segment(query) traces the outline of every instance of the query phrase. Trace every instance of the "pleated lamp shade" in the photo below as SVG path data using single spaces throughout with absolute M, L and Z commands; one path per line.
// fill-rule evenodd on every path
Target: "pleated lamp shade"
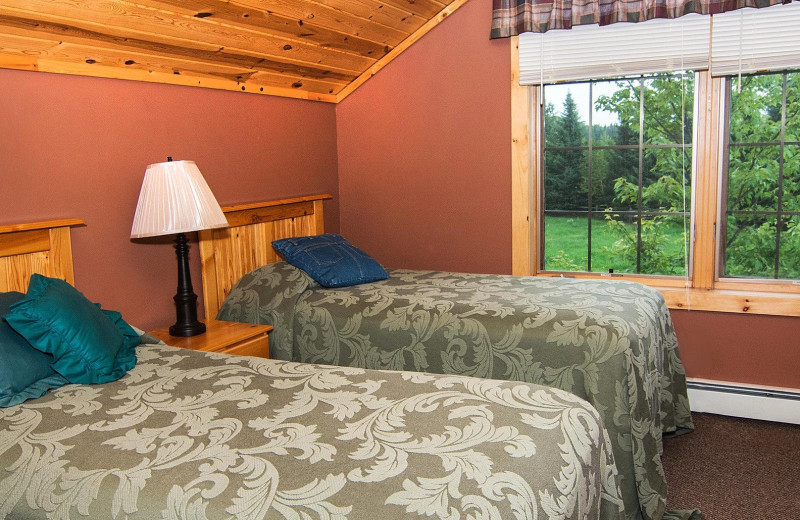
M 147 167 L 140 193 L 131 232 L 131 238 L 139 238 L 182 233 L 228 226 L 227 220 L 196 164 L 192 161 L 181 160 L 152 164 Z

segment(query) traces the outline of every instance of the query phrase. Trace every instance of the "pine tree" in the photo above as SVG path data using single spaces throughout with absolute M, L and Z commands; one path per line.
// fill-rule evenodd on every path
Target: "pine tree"
M 546 209 L 570 210 L 583 209 L 587 207 L 586 179 L 587 165 L 586 152 L 581 150 L 551 150 L 546 154 L 545 197 Z M 580 119 L 576 104 L 570 92 L 568 92 L 564 101 L 562 114 L 550 130 L 546 130 L 546 134 L 552 136 L 552 142 L 547 146 L 562 147 L 574 147 L 586 145 L 587 126 Z

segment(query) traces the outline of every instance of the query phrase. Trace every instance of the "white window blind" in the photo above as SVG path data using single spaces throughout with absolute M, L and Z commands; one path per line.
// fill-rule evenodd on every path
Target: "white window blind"
M 618 23 L 606 26 L 590 25 L 576 26 L 569 30 L 555 30 L 544 33 L 525 33 L 520 36 L 520 84 L 526 85 L 618 77 L 627 75 L 685 70 L 707 69 L 709 61 L 710 17 L 696 14 L 691 14 L 675 19 L 656 19 L 640 23 Z
M 720 76 L 769 70 L 779 70 L 800 67 L 800 2 L 787 3 L 761 9 L 747 8 L 713 16 L 712 59 L 712 74 Z

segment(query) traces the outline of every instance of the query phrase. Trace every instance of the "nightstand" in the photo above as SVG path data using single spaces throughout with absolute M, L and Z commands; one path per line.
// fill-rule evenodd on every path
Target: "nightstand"
M 268 334 L 273 328 L 273 326 L 223 321 L 209 320 L 206 324 L 206 332 L 192 337 L 178 337 L 169 335 L 169 326 L 148 333 L 163 341 L 169 345 L 187 349 L 269 358 L 269 339 Z

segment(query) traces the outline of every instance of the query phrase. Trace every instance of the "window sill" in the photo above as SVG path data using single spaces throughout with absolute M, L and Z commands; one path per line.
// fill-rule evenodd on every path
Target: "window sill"
M 661 278 L 632 275 L 609 275 L 577 274 L 570 273 L 569 277 L 592 279 L 611 279 L 637 282 L 654 288 L 660 291 L 670 309 L 782 316 L 800 316 L 800 287 L 794 285 L 760 284 L 749 282 L 732 283 L 727 281 L 718 283 L 726 288 L 705 289 L 684 287 L 685 280 L 681 278 Z M 561 276 L 561 273 L 539 273 L 539 276 Z
M 681 289 L 656 287 L 663 294 L 670 309 L 695 310 L 748 314 L 755 314 L 781 316 L 800 316 L 800 294 L 765 292 L 718 289 Z

